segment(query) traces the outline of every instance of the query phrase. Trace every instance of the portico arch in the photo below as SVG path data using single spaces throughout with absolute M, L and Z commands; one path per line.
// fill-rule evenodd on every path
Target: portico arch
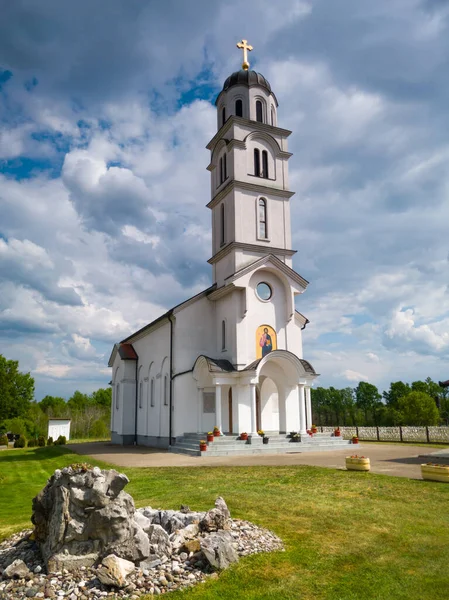
M 311 424 L 310 388 L 314 379 L 317 375 L 311 364 L 288 351 L 282 350 L 275 350 L 252 365 L 256 372 L 260 397 L 261 429 L 270 431 L 277 428 L 280 432 L 297 431 L 304 432 Z

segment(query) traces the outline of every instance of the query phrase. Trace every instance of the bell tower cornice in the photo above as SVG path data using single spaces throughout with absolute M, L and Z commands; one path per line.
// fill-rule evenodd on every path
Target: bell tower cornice
M 206 149 L 213 151 L 215 146 L 234 125 L 239 125 L 247 128 L 253 131 L 265 132 L 273 136 L 277 136 L 287 138 L 291 135 L 292 131 L 272 125 L 251 120 L 233 115 L 231 115 L 222 126 L 206 146 Z
M 260 183 L 250 183 L 233 179 L 223 188 L 216 194 L 206 206 L 207 207 L 212 209 L 233 190 L 239 190 L 253 192 L 257 194 L 274 196 L 283 199 L 290 199 L 296 192 L 291 191 L 264 185 Z

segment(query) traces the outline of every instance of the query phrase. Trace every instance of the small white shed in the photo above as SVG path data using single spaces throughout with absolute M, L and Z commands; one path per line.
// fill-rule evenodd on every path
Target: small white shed
M 68 441 L 70 438 L 70 428 L 71 420 L 69 419 L 50 418 L 48 422 L 48 437 L 52 437 L 55 442 L 59 436 L 65 436 Z

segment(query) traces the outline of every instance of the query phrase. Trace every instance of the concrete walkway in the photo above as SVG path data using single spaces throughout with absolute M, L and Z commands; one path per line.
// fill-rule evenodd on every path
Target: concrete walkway
M 307 465 L 343 469 L 345 464 L 345 456 L 353 454 L 363 455 L 370 458 L 372 472 L 394 476 L 421 479 L 420 464 L 429 461 L 439 464 L 449 464 L 449 454 L 440 457 L 436 448 L 428 448 L 410 445 L 386 444 L 361 444 L 334 451 L 324 452 L 292 453 L 285 454 L 215 457 L 192 457 L 144 447 L 118 446 L 103 442 L 74 444 L 66 446 L 74 452 L 122 467 L 159 467 L 248 466 Z

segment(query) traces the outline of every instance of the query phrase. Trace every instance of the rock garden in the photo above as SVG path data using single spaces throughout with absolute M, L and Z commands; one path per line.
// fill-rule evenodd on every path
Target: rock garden
M 199 584 L 209 577 L 217 577 L 219 572 L 249 554 L 282 550 L 282 541 L 271 532 L 246 521 L 232 519 L 224 498 L 217 498 L 215 506 L 206 512 L 197 512 L 184 505 L 177 511 L 144 507 L 136 510 L 132 497 L 123 490 L 129 478 L 114 470 L 104 470 L 84 464 L 77 464 L 55 471 L 45 487 L 33 500 L 32 522 L 35 530 L 25 530 L 0 543 L 0 600 L 16 600 L 28 598 L 64 598 L 86 600 L 105 597 L 134 599 L 147 595 L 159 595 L 166 592 Z

